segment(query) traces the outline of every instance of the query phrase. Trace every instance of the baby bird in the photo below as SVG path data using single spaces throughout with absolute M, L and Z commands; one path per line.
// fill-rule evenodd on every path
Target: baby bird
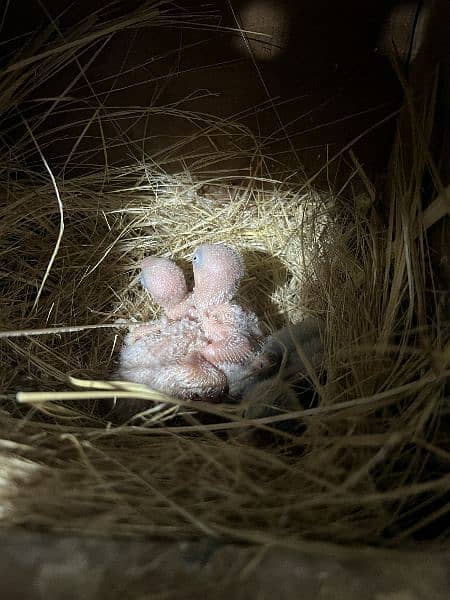
M 193 257 L 194 287 L 192 296 L 200 325 L 208 342 L 201 352 L 206 359 L 226 374 L 229 386 L 233 385 L 242 378 L 247 376 L 247 368 L 260 351 L 264 339 L 255 314 L 232 302 L 244 273 L 244 265 L 241 255 L 231 247 L 221 244 L 206 244 L 197 248 Z
M 193 317 L 193 305 L 192 296 L 188 291 L 184 274 L 181 268 L 169 259 L 153 257 L 148 257 L 141 262 L 142 279 L 141 279 L 144 286 L 151 295 L 156 303 L 164 309 L 165 313 L 170 320 L 177 320 L 186 317 Z
M 169 259 L 150 256 L 144 259 L 141 264 L 141 283 L 150 294 L 155 302 L 163 308 L 165 314 L 162 318 L 136 328 L 132 333 L 132 337 L 136 340 L 148 334 L 157 334 L 165 331 L 170 321 L 180 321 L 185 318 L 190 319 L 195 318 L 195 311 L 192 299 L 192 294 L 188 293 L 184 274 L 181 268 Z
M 242 257 L 234 250 L 226 245 L 202 245 L 194 252 L 193 263 L 195 287 L 193 293 L 188 292 L 183 272 L 177 265 L 168 259 L 152 257 L 145 259 L 142 264 L 142 282 L 153 298 L 165 310 L 165 317 L 137 328 L 127 336 L 121 353 L 119 376 L 130 381 L 139 382 L 186 399 L 216 400 L 224 394 L 229 386 L 246 374 L 246 368 L 255 358 L 262 345 L 263 337 L 254 314 L 231 302 L 244 272 Z

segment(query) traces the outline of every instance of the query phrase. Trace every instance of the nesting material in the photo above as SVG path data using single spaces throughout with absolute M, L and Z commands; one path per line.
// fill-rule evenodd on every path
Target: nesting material
M 367 193 L 329 198 L 302 184 L 287 184 L 272 176 L 249 176 L 232 185 L 219 173 L 212 179 L 220 194 L 203 195 L 201 182 L 186 171 L 168 174 L 152 162 L 69 178 L 56 177 L 54 183 L 45 171 L 25 166 L 31 150 L 19 146 L 2 160 L 1 188 L 2 300 L 0 344 L 0 516 L 1 524 L 111 535 L 180 537 L 208 536 L 260 543 L 296 544 L 307 538 L 351 544 L 399 545 L 420 534 L 447 539 L 450 442 L 445 388 L 450 369 L 448 325 L 437 309 L 437 294 L 430 272 L 421 201 L 422 179 L 430 167 L 424 143 L 424 123 L 415 115 L 408 122 L 413 143 L 398 136 L 391 161 L 388 186 L 376 197 L 359 166 L 354 173 L 367 187 Z M 258 388 L 262 398 L 250 394 L 241 406 L 215 405 L 178 400 L 137 384 L 119 384 L 109 380 L 117 365 L 117 352 L 127 327 L 159 316 L 159 311 L 138 283 L 138 262 L 148 254 L 164 256 L 185 265 L 195 247 L 204 243 L 229 243 L 243 251 L 247 274 L 241 290 L 269 334 L 308 315 L 323 323 L 320 361 L 311 360 L 308 335 L 294 330 L 283 364 L 289 368 Z M 146 402 L 139 419 L 116 425 L 104 402 Z M 247 433 L 262 431 L 272 435 L 262 443 Z M 217 122 L 220 133 L 235 126 Z M 405 157 L 412 152 L 413 166 Z M 294 428 L 280 426 L 294 421 Z

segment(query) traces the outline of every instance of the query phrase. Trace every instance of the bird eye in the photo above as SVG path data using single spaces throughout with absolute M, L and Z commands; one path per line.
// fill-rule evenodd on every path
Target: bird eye
M 194 264 L 196 267 L 200 267 L 202 263 L 202 251 L 201 249 L 197 249 L 192 258 L 193 265 Z

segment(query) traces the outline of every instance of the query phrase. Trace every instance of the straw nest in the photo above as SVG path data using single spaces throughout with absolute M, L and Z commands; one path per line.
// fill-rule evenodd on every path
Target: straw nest
M 427 123 L 409 112 L 407 148 L 397 135 L 386 187 L 376 194 L 356 161 L 353 181 L 361 180 L 363 193 L 352 194 L 349 185 L 341 197 L 316 192 L 310 183 L 285 182 L 273 172 L 282 167 L 260 155 L 261 144 L 243 126 L 187 112 L 186 119 L 195 120 L 200 132 L 188 140 L 190 147 L 227 136 L 234 141 L 234 156 L 254 156 L 256 167 L 232 180 L 214 167 L 230 156 L 218 150 L 198 151 L 196 167 L 173 169 L 184 148 L 167 151 L 169 169 L 149 156 L 134 165 L 70 176 L 45 164 L 44 154 L 53 132 L 38 127 L 48 105 L 17 120 L 11 96 L 21 108 L 31 92 L 35 68 L 46 78 L 72 57 L 73 47 L 50 45 L 51 53 L 33 50 L 35 60 L 13 60 L 2 82 L 3 139 L 12 140 L 1 158 L 2 308 L 1 312 L 0 513 L 2 524 L 91 533 L 179 537 L 205 535 L 255 542 L 294 543 L 309 539 L 358 544 L 399 544 L 418 534 L 445 533 L 450 477 L 448 470 L 450 455 L 445 387 L 449 372 L 448 324 L 443 321 L 429 263 L 421 195 L 423 174 L 433 172 L 425 148 Z M 285 402 L 282 414 L 245 419 L 241 406 L 184 403 L 139 386 L 109 383 L 126 324 L 153 318 L 157 313 L 138 283 L 137 262 L 146 254 L 170 256 L 186 267 L 193 248 L 201 242 L 227 242 L 242 250 L 248 270 L 241 291 L 258 313 L 268 333 L 310 314 L 323 320 L 323 359 L 320 367 L 309 365 L 307 387 L 314 391 L 312 404 Z M 148 400 L 148 413 L 137 422 L 114 423 L 104 405 L 105 399 L 126 402 L 132 397 Z M 268 406 L 275 396 L 292 397 L 294 381 L 279 377 L 262 387 Z M 77 145 L 69 160 L 75 163 L 82 150 Z M 111 30 L 96 29 L 100 41 Z M 279 427 L 281 421 L 295 423 L 297 427 Z M 92 114 L 76 125 L 87 127 Z M 151 119 L 156 111 L 148 107 L 146 117 Z

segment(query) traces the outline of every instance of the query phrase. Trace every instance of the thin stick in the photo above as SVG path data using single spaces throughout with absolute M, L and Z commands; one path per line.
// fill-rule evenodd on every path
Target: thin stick
M 124 322 L 122 323 L 100 324 L 73 326 L 66 326 L 50 328 L 16 330 L 0 331 L 0 339 L 5 338 L 25 337 L 45 335 L 51 335 L 77 332 L 87 330 L 114 328 L 128 328 L 139 323 L 132 323 Z

